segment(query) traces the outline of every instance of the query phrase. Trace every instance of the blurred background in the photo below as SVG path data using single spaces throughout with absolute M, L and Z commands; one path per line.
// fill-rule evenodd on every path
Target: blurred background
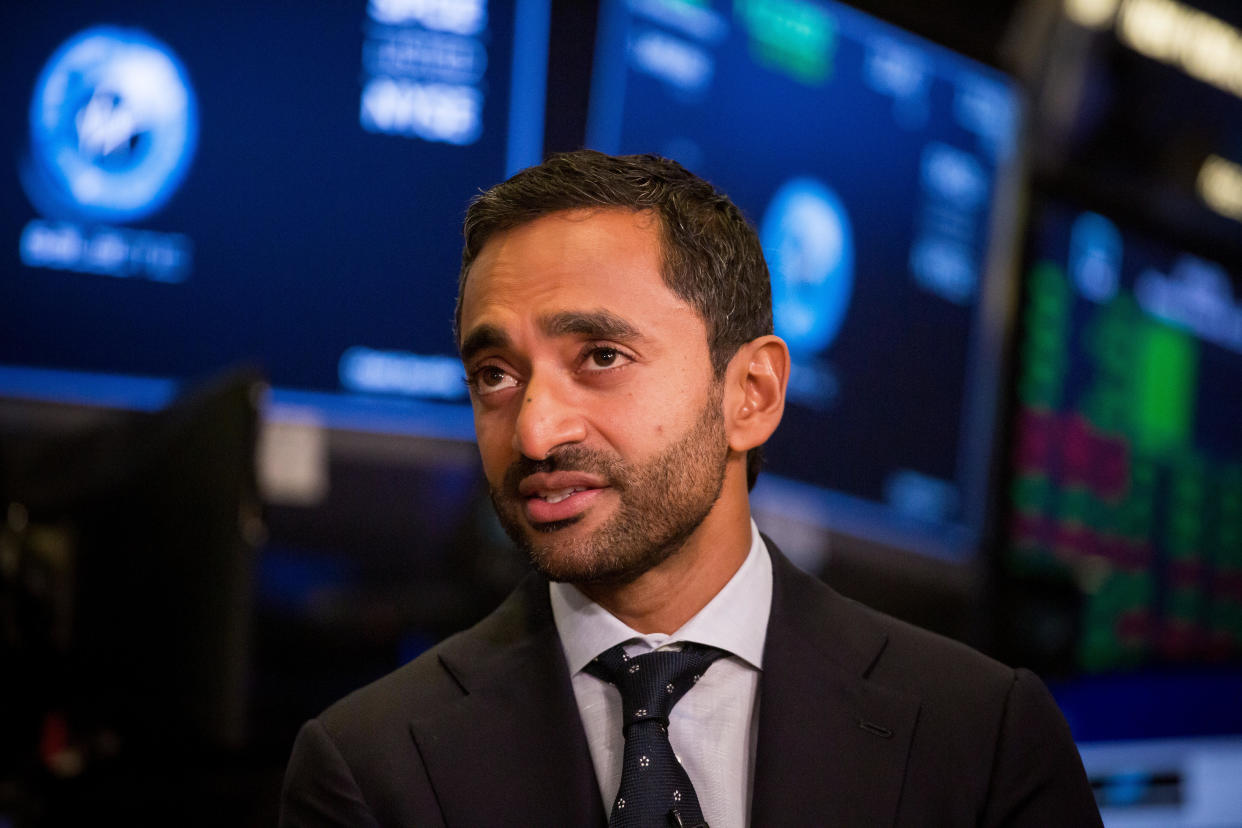
M 1242 321 L 1242 6 L 1231 0 L 614 0 L 404 0 L 215 2 L 57 1 L 0 9 L 0 376 L 0 827 L 75 824 L 107 815 L 135 824 L 274 825 L 283 765 L 300 722 L 488 612 L 526 571 L 491 517 L 450 328 L 464 209 L 471 195 L 554 151 L 583 147 L 674 156 L 731 195 L 758 228 L 772 272 L 776 325 L 795 357 L 787 413 L 753 497 L 757 522 L 798 564 L 852 597 L 1040 672 L 1063 705 L 1109 826 L 1242 825 Z

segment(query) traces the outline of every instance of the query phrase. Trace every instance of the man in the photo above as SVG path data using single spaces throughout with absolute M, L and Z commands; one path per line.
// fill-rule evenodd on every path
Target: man
M 615 158 L 584 150 L 552 158 L 479 196 L 468 210 L 457 312 L 458 340 L 472 398 L 479 449 L 498 516 L 537 569 L 489 618 L 338 703 L 301 729 L 287 770 L 282 811 L 284 825 L 591 825 L 614 824 L 810 825 L 1099 825 L 1098 813 L 1066 724 L 1039 679 L 846 600 L 793 566 L 756 531 L 747 505 L 761 446 L 780 422 L 789 367 L 788 349 L 772 332 L 768 275 L 756 235 L 729 200 L 673 162 L 647 156 Z M 633 683 L 672 664 L 648 689 Z

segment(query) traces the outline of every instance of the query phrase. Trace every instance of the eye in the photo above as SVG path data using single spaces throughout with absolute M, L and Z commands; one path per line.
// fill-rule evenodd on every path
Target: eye
M 517 386 L 517 379 L 500 367 L 495 365 L 484 365 L 473 372 L 468 379 L 468 384 L 477 395 L 484 396 Z
M 601 371 L 625 365 L 631 358 L 616 348 L 608 346 L 591 346 L 586 353 L 582 368 L 588 372 Z

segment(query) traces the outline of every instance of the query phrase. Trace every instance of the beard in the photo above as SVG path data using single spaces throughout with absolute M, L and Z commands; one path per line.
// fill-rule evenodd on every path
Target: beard
M 723 386 L 708 396 L 712 397 L 688 432 L 649 461 L 628 465 L 615 454 L 570 444 L 538 462 L 522 456 L 506 472 L 501 487 L 490 487 L 491 498 L 501 525 L 512 540 L 527 554 L 535 568 L 551 580 L 582 584 L 622 584 L 630 582 L 679 551 L 711 511 L 722 492 L 728 453 L 721 402 Z M 518 483 L 533 473 L 571 470 L 588 472 L 603 477 L 621 500 L 616 512 L 600 527 L 585 537 L 559 537 L 561 531 L 580 521 L 584 515 L 557 522 L 532 525 L 525 521 Z

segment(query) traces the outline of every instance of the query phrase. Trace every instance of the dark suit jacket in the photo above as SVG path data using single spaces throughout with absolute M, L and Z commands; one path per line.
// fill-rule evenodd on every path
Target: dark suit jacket
M 1100 825 L 1098 812 L 1067 724 L 1040 679 L 1025 670 L 1014 671 L 961 645 L 852 603 L 795 567 L 773 547 L 774 589 L 760 686 L 759 733 L 751 813 L 754 826 Z M 345 698 L 302 727 L 286 770 L 281 826 L 604 826 L 606 818 L 549 603 L 546 580 L 531 575 L 492 615 L 394 672 Z

